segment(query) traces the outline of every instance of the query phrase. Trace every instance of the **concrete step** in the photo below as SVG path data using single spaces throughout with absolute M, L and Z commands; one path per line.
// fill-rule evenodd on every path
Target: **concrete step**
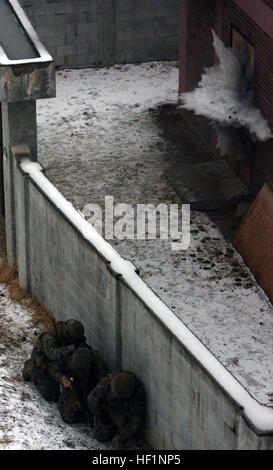
M 183 204 L 190 204 L 192 210 L 215 210 L 230 204 L 235 204 L 239 202 L 243 196 L 247 196 L 250 193 L 247 187 L 235 173 L 231 166 L 224 160 L 217 159 L 203 163 L 180 165 L 170 168 L 164 172 L 169 182 L 180 198 Z

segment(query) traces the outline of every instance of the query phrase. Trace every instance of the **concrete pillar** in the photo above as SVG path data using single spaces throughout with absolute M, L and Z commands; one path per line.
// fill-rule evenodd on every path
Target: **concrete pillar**
M 36 101 L 23 101 L 25 102 L 2 103 L 2 117 L 3 139 L 3 173 L 4 177 L 5 217 L 6 240 L 7 250 L 7 261 L 11 266 L 15 266 L 17 261 L 16 248 L 15 193 L 14 182 L 14 162 L 12 156 L 11 147 L 17 145 L 28 144 L 31 154 L 31 160 L 37 161 L 37 134 L 36 111 Z
M 37 130 L 36 107 L 36 100 L 32 101 L 27 101 L 7 103 L 2 103 L 3 136 L 3 144 L 6 149 L 10 151 L 11 146 L 24 144 L 28 145 L 31 152 L 31 159 L 35 161 L 37 160 Z
M 24 288 L 27 292 L 31 292 L 30 275 L 30 257 L 29 252 L 30 248 L 29 237 L 29 178 L 23 171 L 20 166 L 21 159 L 30 158 L 30 151 L 27 145 L 20 145 L 11 147 L 13 161 L 14 175 L 14 189 L 15 211 L 16 246 L 17 259 L 18 273 L 20 286 Z

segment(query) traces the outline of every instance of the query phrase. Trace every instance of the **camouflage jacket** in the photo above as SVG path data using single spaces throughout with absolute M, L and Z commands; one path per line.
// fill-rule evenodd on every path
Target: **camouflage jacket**
M 63 322 L 57 322 L 56 334 L 52 327 L 49 332 L 45 332 L 39 335 L 36 341 L 35 346 L 40 352 L 37 366 L 46 371 L 54 379 L 60 382 L 62 377 L 65 375 L 69 376 L 70 374 L 68 363 L 68 359 L 75 350 L 80 347 L 88 347 L 93 353 L 95 366 L 93 371 L 89 390 L 95 387 L 100 380 L 109 372 L 107 367 L 102 357 L 99 352 L 91 348 L 86 342 L 73 345 L 66 345 L 61 333 Z
M 60 381 L 62 376 L 66 374 L 66 361 L 69 356 L 75 351 L 75 345 L 60 346 L 60 339 L 50 333 L 45 332 L 40 335 L 39 340 L 39 345 L 38 349 L 41 355 L 40 364 L 36 364 L 45 370 L 46 370 L 53 379 Z
M 72 363 L 71 365 L 69 357 L 67 360 L 67 365 L 68 371 L 67 375 L 73 377 L 73 381 L 74 385 L 78 391 L 86 405 L 86 401 L 88 394 L 109 371 L 100 353 L 96 350 L 92 348 L 88 345 L 86 345 L 85 348 L 87 347 L 93 359 L 92 364 L 88 364 L 88 356 L 86 356 L 82 363 L 80 358 L 74 358 L 71 355 Z M 83 344 L 79 347 L 82 348 Z
M 110 387 L 112 374 L 109 374 L 103 378 L 93 390 L 88 394 L 87 403 L 90 413 L 100 418 L 101 417 L 106 414 L 110 416 L 118 428 L 120 433 L 124 438 L 134 434 L 137 429 L 144 419 L 145 409 L 145 393 L 144 388 L 140 381 L 136 378 L 136 381 L 133 393 L 128 399 L 116 399 L 114 398 Z

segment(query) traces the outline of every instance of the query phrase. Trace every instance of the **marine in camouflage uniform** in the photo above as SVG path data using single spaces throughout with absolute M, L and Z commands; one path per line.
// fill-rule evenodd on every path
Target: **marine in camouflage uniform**
M 133 439 L 137 431 L 144 421 L 145 409 L 145 396 L 144 387 L 134 373 L 127 371 L 116 371 L 104 377 L 92 391 L 88 394 L 87 403 L 90 413 L 94 415 L 94 432 L 97 439 L 102 442 L 112 440 L 113 447 L 121 449 L 125 447 L 127 442 Z
M 36 386 L 44 398 L 48 401 L 58 402 L 58 406 L 62 419 L 68 423 L 73 423 L 81 421 L 88 417 L 88 411 L 86 405 L 86 399 L 89 391 L 96 386 L 103 376 L 107 374 L 108 370 L 99 352 L 93 349 L 85 342 L 84 331 L 82 324 L 76 320 L 69 320 L 65 322 L 58 322 L 47 331 L 39 335 L 34 341 L 34 347 L 30 359 L 25 362 L 23 373 L 24 380 L 31 380 Z

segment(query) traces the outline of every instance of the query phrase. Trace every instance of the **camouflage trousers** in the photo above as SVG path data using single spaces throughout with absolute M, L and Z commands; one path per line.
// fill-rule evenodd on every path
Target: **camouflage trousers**
M 94 427 L 93 431 L 94 433 L 94 437 L 100 442 L 106 442 L 111 440 L 118 431 L 118 429 L 114 422 L 105 414 L 106 415 L 95 416 L 94 419 Z
M 62 387 L 60 397 L 58 403 L 58 407 L 62 420 L 66 423 L 70 424 L 82 422 L 85 420 L 85 414 L 84 405 L 79 398 L 76 393 L 73 389 L 69 388 Z
M 94 365 L 94 360 L 92 350 L 88 348 L 82 347 L 76 350 L 69 358 L 67 362 L 67 374 L 73 378 L 72 387 L 68 388 L 62 387 L 58 407 L 63 421 L 67 423 L 75 423 L 85 421 L 91 421 L 87 407 L 86 398 L 90 389 Z
M 52 378 L 45 367 L 38 366 L 40 357 L 39 350 L 33 349 L 30 359 L 25 362 L 23 370 L 23 375 L 24 379 L 33 382 L 43 397 L 50 402 L 58 402 L 58 408 L 63 421 L 67 423 L 78 423 L 90 419 L 86 404 L 86 397 L 89 391 L 89 385 L 93 369 L 93 358 L 92 351 L 87 348 L 79 348 L 74 354 L 70 356 L 66 373 L 70 377 L 71 375 L 74 379 L 72 388 L 67 388 L 60 386 L 59 382 Z
M 45 399 L 50 402 L 57 402 L 59 398 L 60 394 L 60 386 L 58 382 L 51 377 L 49 375 L 46 371 L 38 367 L 36 363 L 36 357 L 38 354 L 34 349 L 32 353 L 30 359 L 25 362 L 23 370 L 23 376 L 25 380 L 33 382 L 43 397 Z
M 133 440 L 142 422 L 141 418 L 131 416 L 128 422 L 124 413 L 123 410 L 114 410 L 108 413 L 101 411 L 99 415 L 94 417 L 94 435 L 98 441 L 102 442 L 106 442 L 111 440 L 114 447 L 118 449 L 123 449 L 127 448 L 127 444 L 132 440 Z

